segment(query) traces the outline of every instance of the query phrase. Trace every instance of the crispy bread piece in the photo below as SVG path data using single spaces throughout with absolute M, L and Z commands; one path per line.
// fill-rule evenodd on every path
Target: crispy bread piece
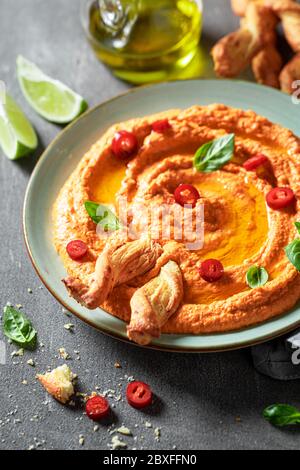
M 241 28 L 235 32 L 231 33 L 220 40 L 212 49 L 212 55 L 217 75 L 224 77 L 234 77 L 240 74 L 247 66 L 258 52 L 267 44 L 274 44 L 276 40 L 276 27 L 278 19 L 270 8 L 262 5 L 250 2 L 247 7 L 245 17 L 241 21 Z
M 246 29 L 241 28 L 237 31 L 229 34 L 223 38 L 216 44 L 212 50 L 212 55 L 214 62 L 214 66 L 216 74 L 221 77 L 236 77 L 244 69 L 245 69 L 251 59 L 258 51 L 260 47 L 259 42 L 254 42 L 252 39 L 252 34 Z
M 295 85 L 293 88 L 293 83 L 298 80 L 300 80 L 300 53 L 298 53 L 288 62 L 282 70 L 280 74 L 279 81 L 280 79 L 281 90 L 287 93 L 292 94 L 296 91 Z
M 292 49 L 296 52 L 300 52 L 300 4 L 294 1 L 290 0 L 277 0 L 272 2 L 272 7 L 274 12 L 278 15 L 281 20 L 284 31 L 285 36 Z
M 181 271 L 177 263 L 173 261 L 168 261 L 161 269 L 160 274 L 135 292 L 130 302 L 132 314 L 130 323 L 127 328 L 128 338 L 139 344 L 144 345 L 149 344 L 152 339 L 160 336 L 161 328 L 167 321 L 177 310 L 183 298 L 183 283 Z
M 49 394 L 53 396 L 57 400 L 63 404 L 67 404 L 74 393 L 73 379 L 74 380 L 76 376 L 72 373 L 69 367 L 65 364 L 45 374 L 38 374 L 37 378 Z
M 146 272 L 153 268 L 162 251 L 161 247 L 158 243 L 151 241 L 148 237 L 130 242 L 124 242 L 124 240 L 108 241 L 103 251 L 97 259 L 95 270 L 89 286 L 83 285 L 79 279 L 69 277 L 63 280 L 68 290 L 69 294 L 84 306 L 90 309 L 94 309 L 100 306 L 107 298 L 115 286 L 125 283 Z
M 252 69 L 257 82 L 262 84 L 276 88 L 280 88 L 279 75 L 282 68 L 283 62 L 282 58 L 275 45 L 269 44 L 262 49 L 254 58 L 252 61 Z

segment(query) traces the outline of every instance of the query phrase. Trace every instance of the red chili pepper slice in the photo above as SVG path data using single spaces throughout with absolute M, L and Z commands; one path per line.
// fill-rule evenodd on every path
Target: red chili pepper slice
M 167 131 L 167 130 L 171 128 L 171 125 L 168 119 L 162 119 L 157 121 L 156 120 L 153 124 L 152 122 L 152 130 L 155 132 L 159 133 L 163 133 Z
M 198 191 L 193 185 L 187 184 L 180 184 L 176 189 L 174 193 L 175 201 L 179 204 L 183 206 L 187 204 L 191 204 L 193 206 L 191 207 L 195 207 L 197 200 L 201 198 L 201 197 Z
M 281 209 L 287 207 L 292 204 L 295 200 L 295 195 L 293 191 L 289 188 L 285 187 L 277 187 L 275 188 L 274 188 L 268 193 L 266 197 L 266 201 L 269 207 L 276 210 Z
M 219 260 L 213 259 L 207 259 L 201 263 L 200 269 L 199 269 L 201 277 L 206 281 L 211 283 L 217 281 L 223 276 L 224 272 L 224 268 L 222 264 Z
M 86 403 L 86 413 L 89 418 L 95 421 L 98 421 L 108 416 L 110 409 L 109 403 L 108 402 L 104 397 L 96 395 L 88 399 Z
M 248 171 L 252 171 L 256 170 L 259 166 L 266 164 L 269 160 L 268 157 L 262 154 L 257 154 L 257 155 L 247 160 L 243 165 L 244 168 Z
M 83 258 L 86 254 L 88 250 L 88 247 L 85 242 L 84 242 L 80 240 L 74 240 L 70 242 L 69 242 L 66 248 L 67 252 L 71 259 L 76 260 L 74 261 L 79 260 Z
M 152 392 L 150 387 L 145 382 L 135 381 L 130 383 L 127 387 L 126 394 L 127 400 L 130 405 L 138 409 L 141 409 L 148 406 L 152 403 Z
M 129 158 L 134 155 L 137 151 L 138 147 L 138 142 L 136 136 L 131 132 L 124 130 L 116 133 L 112 142 L 112 150 L 115 156 L 121 159 L 125 159 Z

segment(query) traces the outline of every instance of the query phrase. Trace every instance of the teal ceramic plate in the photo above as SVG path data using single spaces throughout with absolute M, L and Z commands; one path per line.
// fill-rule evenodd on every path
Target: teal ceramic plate
M 213 103 L 220 103 L 244 109 L 251 109 L 267 118 L 288 128 L 300 136 L 300 106 L 293 104 L 290 97 L 272 89 L 246 82 L 209 80 L 191 80 L 167 83 L 146 87 L 136 88 L 89 111 L 62 132 L 46 150 L 34 170 L 27 190 L 24 207 L 24 228 L 27 247 L 33 263 L 43 282 L 60 303 L 84 321 L 104 332 L 120 339 L 126 340 L 125 323 L 113 317 L 100 309 L 90 311 L 82 307 L 69 297 L 61 280 L 66 274 L 62 264 L 54 249 L 51 240 L 51 207 L 61 187 L 83 155 L 108 127 L 117 122 L 173 108 L 186 108 L 193 105 L 205 105 Z M 270 321 L 240 331 L 217 334 L 197 335 L 162 335 L 160 339 L 153 342 L 152 347 L 164 350 L 191 352 L 215 351 L 233 349 L 251 345 L 272 338 L 290 330 L 300 324 L 300 308 L 296 308 L 291 311 Z

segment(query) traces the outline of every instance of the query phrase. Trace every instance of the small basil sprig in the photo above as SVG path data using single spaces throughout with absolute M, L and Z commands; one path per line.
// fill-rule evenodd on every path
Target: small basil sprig
M 289 244 L 285 247 L 285 251 L 286 255 L 291 263 L 293 264 L 298 271 L 300 271 L 300 239 L 295 239 Z
M 286 255 L 291 263 L 293 264 L 298 271 L 300 271 L 300 239 L 298 238 L 289 243 L 285 248 L 285 251 Z M 295 227 L 297 228 L 299 235 L 300 233 L 300 222 L 295 222 Z
M 249 287 L 252 288 L 256 288 L 265 285 L 267 282 L 269 277 L 268 273 L 265 268 L 256 266 L 253 266 L 247 271 L 246 276 L 246 281 Z
M 232 157 L 234 152 L 235 134 L 228 134 L 219 138 L 206 143 L 199 148 L 195 154 L 193 163 L 196 170 L 200 172 L 209 173 L 217 170 L 226 164 Z
M 118 218 L 116 216 L 108 207 L 88 200 L 85 204 L 85 208 L 91 218 L 96 224 L 100 224 L 104 231 L 115 231 L 120 229 L 121 225 Z
M 21 311 L 17 310 L 11 306 L 7 306 L 4 308 L 3 323 L 3 332 L 8 338 L 16 343 L 26 349 L 33 349 L 36 345 L 37 332 L 33 327 L 31 323 Z
M 300 413 L 298 409 L 293 406 L 284 404 L 276 404 L 269 406 L 264 410 L 263 414 L 264 418 L 272 424 L 276 426 L 285 426 L 289 425 L 300 424 Z

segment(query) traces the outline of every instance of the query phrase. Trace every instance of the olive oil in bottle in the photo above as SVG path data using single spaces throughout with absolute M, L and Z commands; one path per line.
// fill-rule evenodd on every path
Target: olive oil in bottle
M 88 34 L 89 40 L 98 58 L 113 69 L 116 75 L 130 82 L 137 83 L 153 82 L 167 79 L 171 73 L 174 78 L 174 70 L 182 71 L 190 62 L 196 53 L 201 33 L 202 23 L 202 0 L 108 0 L 91 1 L 88 7 Z

